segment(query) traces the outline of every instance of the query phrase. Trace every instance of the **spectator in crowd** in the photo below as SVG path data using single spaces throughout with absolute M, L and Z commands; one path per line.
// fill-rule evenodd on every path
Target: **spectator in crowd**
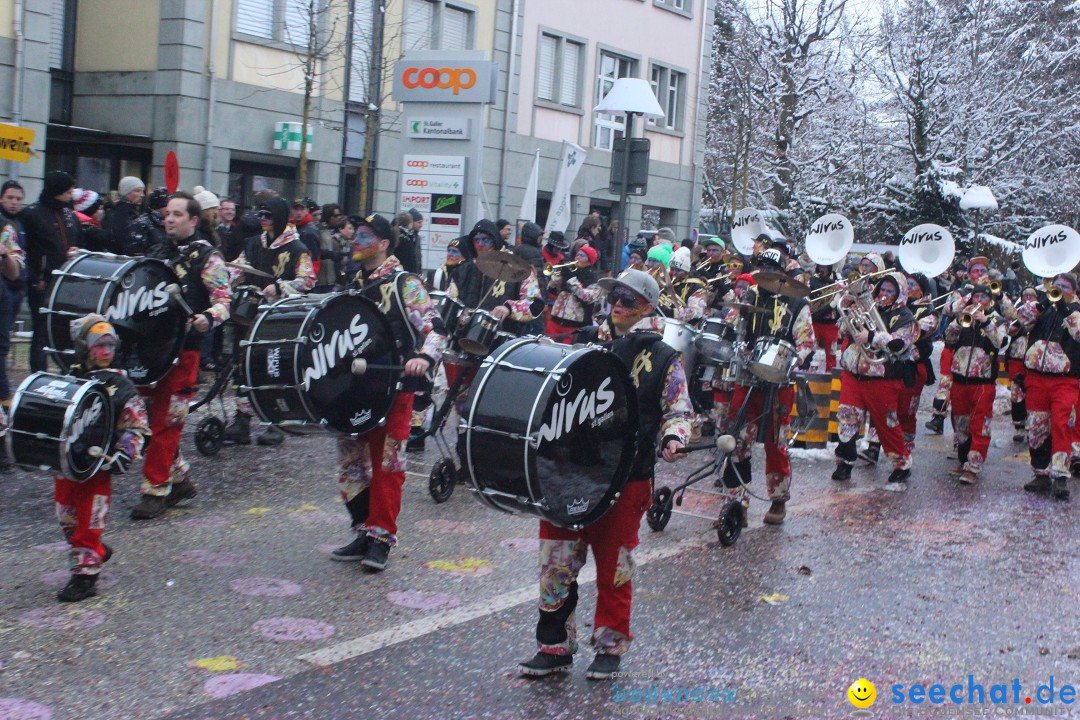
M 165 232 L 162 212 L 168 201 L 169 193 L 165 187 L 158 187 L 149 194 L 146 200 L 146 210 L 131 223 L 129 235 L 125 240 L 113 238 L 118 245 L 121 254 L 135 256 L 145 255 L 150 249 L 165 239 Z
M 416 222 L 411 211 L 402 211 L 396 216 L 392 225 L 397 235 L 397 241 L 394 255 L 399 261 L 403 268 L 408 272 L 419 274 L 422 266 L 421 252 L 418 234 L 412 229 Z
M 101 223 L 101 228 L 111 236 L 113 244 L 117 251 L 123 254 L 131 254 L 126 251 L 131 245 L 132 224 L 143 213 L 143 204 L 146 193 L 145 183 L 137 177 L 131 176 L 124 176 L 119 182 L 117 192 L 119 199 L 110 209 Z
M 676 242 L 676 235 L 670 228 L 662 227 L 656 230 L 653 240 L 653 246 L 664 244 L 670 246 L 674 249 Z
M 335 203 L 322 205 L 320 213 L 320 250 L 321 256 L 320 271 L 316 281 L 316 288 L 327 289 L 336 284 L 341 273 L 344 254 L 347 248 L 341 244 L 341 238 L 339 232 L 345 222 L 346 218 L 340 206 Z
M 208 241 L 216 248 L 222 248 L 222 243 L 217 231 L 220 220 L 219 210 L 220 206 L 220 200 L 217 195 L 201 186 L 194 186 L 193 194 L 201 209 L 198 231 L 199 237 Z
M 239 236 L 236 218 L 236 203 L 228 198 L 221 198 L 218 210 L 219 222 L 216 229 L 217 235 L 221 243 L 221 250 L 227 262 L 234 261 L 243 249 L 243 238 Z
M 7 375 L 7 358 L 10 351 L 11 337 L 15 319 L 26 291 L 25 232 L 19 215 L 23 207 L 25 192 L 17 181 L 9 180 L 0 187 L 0 251 L 3 255 L 0 259 L 0 306 L 0 404 L 6 408 L 10 405 L 11 390 Z M 8 465 L 6 453 L 0 453 L 0 469 Z M 8 271 L 18 262 L 18 274 L 9 275 Z
M 315 204 L 309 198 L 294 201 L 292 206 L 291 221 L 299 234 L 301 242 L 307 247 L 311 257 L 312 264 L 316 277 L 319 277 L 321 255 L 320 251 L 321 237 L 317 223 L 313 221 L 311 206 Z
M 514 232 L 514 227 L 507 219 L 498 219 L 496 222 L 496 227 L 506 247 L 513 247 L 515 243 L 510 239 Z
M 46 291 L 50 277 L 66 263 L 69 249 L 82 246 L 82 236 L 78 221 L 71 205 L 76 179 L 64 171 L 51 171 L 45 175 L 39 201 L 26 209 L 22 215 L 26 234 L 28 299 L 34 326 L 30 347 L 30 371 L 35 372 L 47 370 L 47 363 L 44 349 L 47 339 L 47 316 L 39 313 L 46 301 Z
M 88 189 L 76 188 L 72 194 L 72 205 L 81 230 L 83 235 L 83 247 L 94 252 L 116 252 L 115 242 L 110 233 L 102 228 L 102 223 L 105 213 L 101 196 L 97 192 Z
M 594 265 L 605 267 L 607 254 L 602 246 L 602 241 L 600 237 L 602 229 L 602 222 L 597 215 L 590 214 L 583 220 L 581 225 L 578 230 L 575 240 L 575 246 L 583 241 L 596 251 L 599 259 Z M 572 252 L 571 257 L 576 253 L 576 247 Z

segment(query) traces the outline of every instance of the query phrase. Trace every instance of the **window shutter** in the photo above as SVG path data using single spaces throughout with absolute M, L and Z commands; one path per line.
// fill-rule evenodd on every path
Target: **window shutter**
M 319 7 L 321 3 L 317 0 L 309 5 L 309 0 L 285 0 L 282 19 L 282 30 L 279 36 L 282 41 L 291 43 L 300 47 L 308 47 L 310 26 L 314 22 L 317 28 L 320 20 Z
M 50 68 L 64 69 L 64 37 L 66 13 L 66 0 L 52 0 L 50 38 Z
M 580 44 L 564 40 L 562 44 L 562 61 L 560 81 L 560 102 L 564 105 L 574 107 L 578 106 L 578 89 L 582 48 Z
M 374 28 L 374 14 L 373 0 L 356 0 L 353 22 L 353 39 L 351 51 L 350 80 L 348 101 L 367 104 L 370 78 L 370 70 L 375 37 Z
M 405 21 L 403 29 L 403 51 L 414 50 L 432 50 L 431 36 L 435 25 L 434 4 L 426 0 L 409 0 L 406 6 Z
M 464 50 L 469 48 L 468 36 L 470 13 L 463 10 L 444 6 L 442 14 L 440 50 Z
M 558 39 L 548 35 L 542 34 L 539 42 L 537 64 L 537 95 L 539 99 L 552 102 L 556 101 L 555 91 L 556 71 L 556 52 L 558 44 Z
M 236 31 L 242 33 L 272 39 L 273 35 L 274 0 L 237 0 Z

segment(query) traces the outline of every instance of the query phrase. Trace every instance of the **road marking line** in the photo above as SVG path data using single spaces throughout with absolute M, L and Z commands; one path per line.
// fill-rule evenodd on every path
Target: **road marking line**
M 423 618 L 300 655 L 296 659 L 319 666 L 328 666 L 452 627 L 526 603 L 536 601 L 538 594 L 537 584 L 531 585 L 498 595 L 493 598 L 429 617 Z M 689 550 L 699 549 L 715 541 L 715 531 L 711 529 L 706 533 L 700 533 L 672 544 L 635 550 L 636 567 L 674 556 Z M 837 495 L 861 495 L 877 490 L 876 485 L 850 489 L 843 493 L 829 492 L 793 509 L 790 515 L 797 516 L 812 512 L 820 506 L 832 504 Z M 595 566 L 591 560 L 578 576 L 579 587 L 596 581 Z M 744 534 L 765 526 L 744 529 Z

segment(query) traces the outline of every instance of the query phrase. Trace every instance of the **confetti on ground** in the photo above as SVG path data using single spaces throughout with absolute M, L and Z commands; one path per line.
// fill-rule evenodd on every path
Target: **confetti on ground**
M 255 515 L 261 515 L 266 514 L 271 512 L 271 508 L 255 507 L 247 510 L 244 514 Z
M 19 615 L 17 619 L 21 624 L 35 628 L 61 631 L 90 629 L 103 623 L 107 617 L 99 611 L 77 607 L 48 607 L 29 610 Z
M 60 570 L 43 574 L 40 578 L 42 582 L 57 589 L 63 588 L 71 577 L 70 572 L 64 570 Z M 118 582 L 117 576 L 110 572 L 103 572 L 98 575 L 96 583 L 96 588 L 100 590 L 112 587 Z M 3 720 L 3 716 L 0 716 L 0 720 Z
M 391 603 L 409 608 L 422 610 L 445 609 L 461 606 L 461 600 L 457 597 L 446 593 L 409 590 L 388 592 L 386 596 Z
M 309 641 L 326 639 L 332 636 L 335 631 L 334 626 L 327 623 L 307 618 L 285 617 L 275 617 L 258 621 L 252 626 L 255 631 L 272 640 L 279 641 Z
M 193 661 L 193 665 L 212 672 L 224 672 L 239 669 L 243 664 L 234 656 L 225 655 L 211 658 L 204 658 Z
M 217 568 L 237 567 L 244 564 L 248 561 L 244 556 L 237 553 L 225 551 L 193 550 L 179 554 L 176 559 L 182 563 Z
M 51 720 L 52 712 L 47 706 L 28 700 L 17 698 L 0 698 L 0 719 L 5 720 Z
M 297 508 L 288 510 L 290 512 L 308 512 L 319 511 L 323 509 L 317 505 L 309 503 L 305 503 Z
M 759 600 L 771 605 L 775 605 L 789 601 L 789 596 L 778 593 L 768 595 L 764 595 L 760 596 Z
M 285 579 L 257 577 L 237 579 L 230 582 L 230 586 L 234 591 L 244 595 L 263 597 L 284 597 L 299 594 L 304 590 L 300 584 Z
M 238 673 L 211 678 L 204 685 L 204 691 L 212 697 L 219 699 L 247 691 L 282 679 L 277 676 L 249 673 Z
M 493 570 L 493 566 L 491 562 L 477 558 L 462 558 L 456 561 L 432 561 L 425 564 L 425 567 L 461 576 L 484 576 L 490 574 Z

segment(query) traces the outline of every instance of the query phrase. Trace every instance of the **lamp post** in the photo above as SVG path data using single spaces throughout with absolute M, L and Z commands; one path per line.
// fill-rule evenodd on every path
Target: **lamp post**
M 643 79 L 623 77 L 616 80 L 609 91 L 595 108 L 593 112 L 626 117 L 625 123 L 620 190 L 619 233 L 614 250 L 613 265 L 615 276 L 621 272 L 622 248 L 628 235 L 628 221 L 627 217 L 629 188 L 628 189 L 631 154 L 631 143 L 634 117 L 639 115 L 647 119 L 661 119 L 665 117 L 664 113 L 648 82 Z

